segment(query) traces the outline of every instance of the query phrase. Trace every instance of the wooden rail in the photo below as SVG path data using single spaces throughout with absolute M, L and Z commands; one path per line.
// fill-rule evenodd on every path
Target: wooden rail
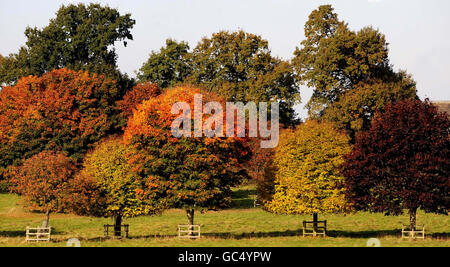
M 26 242 L 34 241 L 38 242 L 40 241 L 44 241 L 49 242 L 51 239 L 51 227 L 46 228 L 42 227 L 30 228 L 32 227 L 26 227 Z
M 407 238 L 414 239 L 425 239 L 425 227 L 424 225 L 418 226 L 416 227 L 416 230 L 415 230 L 411 230 L 408 226 L 402 225 L 402 238 L 409 239 Z M 419 230 L 417 230 L 417 229 L 421 229 Z
M 303 221 L 303 236 L 312 236 L 316 237 L 317 236 L 321 236 L 325 237 L 326 236 L 327 228 L 327 222 L 326 220 L 324 221 L 317 221 L 317 226 L 318 227 L 314 228 L 314 222 L 312 221 Z
M 111 233 L 113 234 L 112 238 L 128 238 L 129 236 L 129 225 L 127 224 L 119 226 L 121 227 L 121 232 L 120 236 L 116 236 L 115 234 L 114 225 L 104 225 L 104 236 L 107 238 L 109 238 Z M 110 231 L 110 228 L 112 228 L 112 231 Z
M 178 237 L 181 238 L 197 239 L 201 237 L 201 230 L 200 225 L 178 225 Z

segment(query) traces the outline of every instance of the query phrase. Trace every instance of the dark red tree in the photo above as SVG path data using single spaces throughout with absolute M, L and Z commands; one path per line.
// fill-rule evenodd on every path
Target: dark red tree
M 369 210 L 373 212 L 384 212 L 388 215 L 397 215 L 402 214 L 404 209 L 409 210 L 411 230 L 416 228 L 416 213 L 419 208 L 430 213 L 448 214 L 450 206 L 449 198 L 450 184 L 450 157 L 449 153 L 450 145 L 449 133 L 450 122 L 446 114 L 438 112 L 436 107 L 427 100 L 423 103 L 419 100 L 407 100 L 386 106 L 384 112 L 378 113 L 375 117 L 370 130 L 359 135 L 352 151 L 347 157 L 343 169 L 343 173 L 346 178 L 346 182 L 348 198 L 357 210 Z

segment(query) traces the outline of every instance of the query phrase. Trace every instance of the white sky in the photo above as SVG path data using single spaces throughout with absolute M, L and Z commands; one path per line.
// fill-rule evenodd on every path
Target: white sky
M 157 50 L 164 45 L 167 38 L 188 41 L 193 48 L 202 37 L 221 30 L 235 30 L 239 29 L 258 34 L 268 40 L 273 54 L 286 59 L 290 59 L 295 49 L 304 38 L 303 27 L 310 12 L 322 4 L 331 3 L 342 20 L 348 22 L 350 27 L 356 30 L 369 25 L 379 29 L 385 34 L 390 45 L 390 59 L 396 69 L 405 69 L 413 75 L 418 84 L 419 96 L 423 98 L 428 97 L 433 100 L 450 100 L 450 38 L 448 34 L 450 26 L 450 0 L 346 0 L 327 1 L 313 0 L 147 0 L 113 0 L 109 1 L 96 1 L 119 9 L 121 13 L 131 13 L 136 22 L 133 32 L 134 41 L 128 42 L 128 48 L 119 46 L 118 51 L 119 57 L 118 62 L 121 70 L 131 75 L 140 68 L 152 50 Z M 18 48 L 25 43 L 24 31 L 27 26 L 45 27 L 62 3 L 92 2 L 90 1 L 44 0 L 37 1 L 25 0 L 0 0 L 0 54 L 5 55 L 17 52 Z M 303 104 L 310 99 L 311 89 L 301 88 Z M 306 112 L 301 104 L 297 111 L 305 118 Z

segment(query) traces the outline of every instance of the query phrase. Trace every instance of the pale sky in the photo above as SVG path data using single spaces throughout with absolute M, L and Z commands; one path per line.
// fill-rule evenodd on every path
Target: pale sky
M 209 36 L 213 33 L 222 30 L 232 31 L 240 29 L 257 34 L 268 40 L 273 54 L 284 59 L 290 59 L 296 46 L 304 39 L 303 28 L 309 14 L 321 4 L 332 4 L 342 20 L 348 22 L 350 27 L 355 30 L 371 25 L 385 34 L 389 43 L 391 64 L 397 69 L 404 69 L 411 73 L 417 82 L 419 95 L 422 99 L 427 97 L 433 100 L 450 100 L 450 37 L 448 33 L 450 28 L 450 0 L 346 0 L 327 1 L 313 0 L 153 0 L 107 0 L 95 1 L 118 9 L 122 13 L 131 13 L 136 22 L 133 31 L 134 41 L 129 41 L 127 49 L 120 45 L 117 50 L 119 57 L 118 62 L 121 70 L 133 76 L 135 71 L 140 68 L 152 50 L 157 50 L 164 45 L 167 38 L 188 41 L 192 49 L 203 36 Z M 92 1 L 45 0 L 34 1 L 29 0 L 0 0 L 0 54 L 5 55 L 17 52 L 19 47 L 25 43 L 24 31 L 27 26 L 45 27 L 55 14 L 61 4 L 82 2 L 87 3 Z M 303 118 L 307 114 L 302 105 L 311 97 L 312 89 L 301 87 L 302 103 L 297 110 Z

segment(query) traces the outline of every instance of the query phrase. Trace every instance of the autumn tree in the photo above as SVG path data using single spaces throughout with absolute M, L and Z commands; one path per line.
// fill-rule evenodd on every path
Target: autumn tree
M 347 196 L 356 209 L 377 212 L 384 212 L 390 215 L 397 215 L 402 214 L 404 209 L 408 210 L 410 217 L 410 228 L 415 231 L 416 223 L 416 213 L 419 208 L 427 212 L 447 214 L 450 207 L 449 196 L 450 188 L 450 140 L 449 136 L 450 122 L 446 114 L 437 112 L 437 108 L 428 101 L 422 102 L 418 100 L 407 100 L 388 105 L 383 112 L 377 113 L 369 130 L 358 135 L 356 143 L 353 149 L 346 159 L 342 172 L 346 178 Z
M 282 214 L 313 214 L 314 227 L 317 227 L 318 213 L 333 213 L 349 211 L 349 206 L 345 198 L 344 178 L 339 172 L 339 168 L 344 161 L 344 157 L 351 149 L 348 136 L 334 129 L 333 125 L 329 123 L 321 123 L 314 121 L 307 121 L 295 130 L 285 131 L 280 138 L 281 142 L 276 150 L 274 162 L 275 166 L 275 193 L 271 202 L 266 203 L 266 208 L 273 213 Z
M 262 167 L 260 178 L 256 180 L 257 201 L 261 205 L 263 209 L 267 210 L 265 203 L 272 201 L 275 194 L 275 188 L 276 178 L 275 180 L 276 170 L 277 170 L 274 164 L 274 156 L 270 156 L 272 157 L 267 158 L 267 161 Z
M 271 148 L 261 148 L 261 138 L 251 138 L 248 143 L 252 153 L 252 157 L 246 162 L 244 166 L 250 179 L 252 183 L 255 183 L 257 187 L 257 200 L 259 204 L 263 203 L 270 200 L 273 194 L 274 186 L 273 161 L 275 149 Z
M 381 89 L 376 84 L 392 81 L 392 77 L 399 76 L 393 70 L 388 57 L 388 44 L 384 35 L 371 27 L 366 27 L 356 32 L 349 29 L 348 25 L 339 19 L 331 5 L 324 5 L 313 11 L 305 25 L 305 40 L 301 42 L 301 46 L 295 50 L 293 63 L 301 81 L 309 87 L 314 88 L 313 95 L 307 106 L 311 117 L 316 118 L 321 118 L 327 108 L 334 103 L 340 100 L 346 92 L 360 88 L 368 88 L 372 83 L 376 85 L 369 90 Z M 403 96 L 408 95 L 416 89 L 408 86 L 398 88 L 407 92 L 392 93 L 391 97 L 396 95 Z M 368 101 L 357 104 L 362 107 L 369 106 L 369 110 L 377 106 Z M 382 100 L 374 99 L 378 104 L 384 101 L 386 93 L 379 93 Z M 347 96 L 340 105 L 344 105 L 351 98 L 356 96 Z M 350 114 L 345 114 L 344 117 L 353 116 Z M 404 100 L 401 97 L 393 100 Z M 367 92 L 361 92 L 362 95 L 366 94 Z M 366 116 L 362 112 L 360 116 Z M 378 94 L 374 93 L 372 97 Z
M 120 125 L 125 127 L 128 120 L 133 114 L 134 111 L 140 103 L 141 104 L 144 100 L 148 100 L 161 94 L 161 91 L 156 83 L 144 82 L 146 83 L 140 83 L 138 84 L 125 94 L 122 100 L 118 101 L 117 104 L 118 109 L 121 111 L 121 120 Z
M 189 45 L 185 42 L 178 42 L 171 39 L 166 39 L 166 46 L 161 48 L 160 51 L 152 51 L 148 60 L 142 66 L 137 76 L 141 82 L 145 82 L 149 81 L 157 84 L 162 88 L 167 88 L 183 82 L 191 74 L 191 66 L 189 56 Z
M 22 197 L 26 204 L 31 210 L 38 211 L 45 213 L 45 221 L 43 227 L 49 227 L 49 222 L 50 214 L 64 211 L 65 207 L 65 199 L 67 195 L 69 183 L 76 171 L 76 166 L 72 160 L 60 152 L 48 151 L 44 151 L 24 161 L 22 165 L 13 169 L 11 176 L 11 181 L 13 184 L 13 192 L 19 193 Z
M 265 102 L 280 101 L 280 121 L 287 126 L 297 123 L 296 116 L 293 106 L 300 102 L 299 88 L 291 64 L 271 55 L 268 42 L 260 36 L 239 30 L 235 32 L 222 31 L 214 34 L 209 38 L 203 38 L 191 52 L 187 43 L 183 42 L 178 43 L 172 40 L 166 40 L 166 46 L 158 52 L 152 52 L 149 59 L 143 66 L 138 77 L 144 81 L 156 82 L 163 88 L 170 87 L 180 83 L 193 84 L 208 91 L 213 92 L 228 101 L 255 102 Z
M 151 215 L 157 213 L 157 209 L 150 205 L 150 201 L 145 201 L 143 188 L 144 184 L 135 171 L 133 166 L 130 162 L 133 152 L 131 148 L 123 144 L 121 139 L 113 138 L 109 138 L 101 143 L 90 153 L 86 157 L 83 163 L 83 168 L 77 178 L 73 180 L 71 193 L 74 201 L 73 209 L 77 214 L 110 217 L 114 217 L 114 230 L 115 236 L 121 236 L 121 227 L 123 218 L 144 215 Z M 94 201 L 89 191 L 94 191 L 95 196 L 100 198 Z
M 194 111 L 194 95 L 202 93 L 204 102 L 215 101 L 224 104 L 222 99 L 211 93 L 201 91 L 193 88 L 178 87 L 173 89 L 166 90 L 162 95 L 142 103 L 129 121 L 124 136 L 125 141 L 138 151 L 133 160 L 139 173 L 144 180 L 146 185 L 145 194 L 147 198 L 158 200 L 159 205 L 164 208 L 178 208 L 186 210 L 189 225 L 193 225 L 195 210 L 201 211 L 228 207 L 231 202 L 231 187 L 236 185 L 246 176 L 241 164 L 251 155 L 244 138 L 198 137 L 174 137 L 171 130 L 173 124 L 180 115 L 179 112 L 187 112 L 186 110 L 177 110 L 172 114 L 174 103 L 185 103 L 174 106 L 189 106 L 191 111 Z M 200 129 L 195 125 L 191 125 L 192 112 L 188 112 L 189 121 L 181 124 L 183 129 Z M 204 113 L 200 130 L 211 116 Z M 216 110 L 218 114 L 222 111 Z
M 334 123 L 337 128 L 348 133 L 353 140 L 358 133 L 369 129 L 373 118 L 376 112 L 383 109 L 388 104 L 403 100 L 416 98 L 416 84 L 408 74 L 401 72 L 398 74 L 392 75 L 392 77 L 383 81 L 379 79 L 374 79 L 359 83 L 351 90 L 341 95 L 340 99 L 327 107 L 323 113 L 322 120 Z
M 130 14 L 121 15 L 118 10 L 96 4 L 85 5 L 81 4 L 75 5 L 71 4 L 66 6 L 62 6 L 57 12 L 55 18 L 50 20 L 49 24 L 41 29 L 28 27 L 25 31 L 26 45 L 20 48 L 19 52 L 6 57 L 6 62 L 0 66 L 0 83 L 14 84 L 22 77 L 30 75 L 41 75 L 54 69 L 67 68 L 78 70 L 86 70 L 92 73 L 105 74 L 118 80 L 127 82 L 128 78 L 119 73 L 117 66 L 117 55 L 114 47 L 117 41 L 122 41 L 126 45 L 128 40 L 133 40 L 131 30 L 135 23 Z
M 60 69 L 45 74 L 41 77 L 29 76 L 21 79 L 15 86 L 3 88 L 0 92 L 0 162 L 3 172 L 8 165 L 20 165 L 21 160 L 28 158 L 45 150 L 63 151 L 70 157 L 79 162 L 83 159 L 84 155 L 93 145 L 104 137 L 119 131 L 120 111 L 116 106 L 116 101 L 122 98 L 124 92 L 118 87 L 116 82 L 102 75 L 92 74 L 81 71 L 77 72 L 65 69 Z

